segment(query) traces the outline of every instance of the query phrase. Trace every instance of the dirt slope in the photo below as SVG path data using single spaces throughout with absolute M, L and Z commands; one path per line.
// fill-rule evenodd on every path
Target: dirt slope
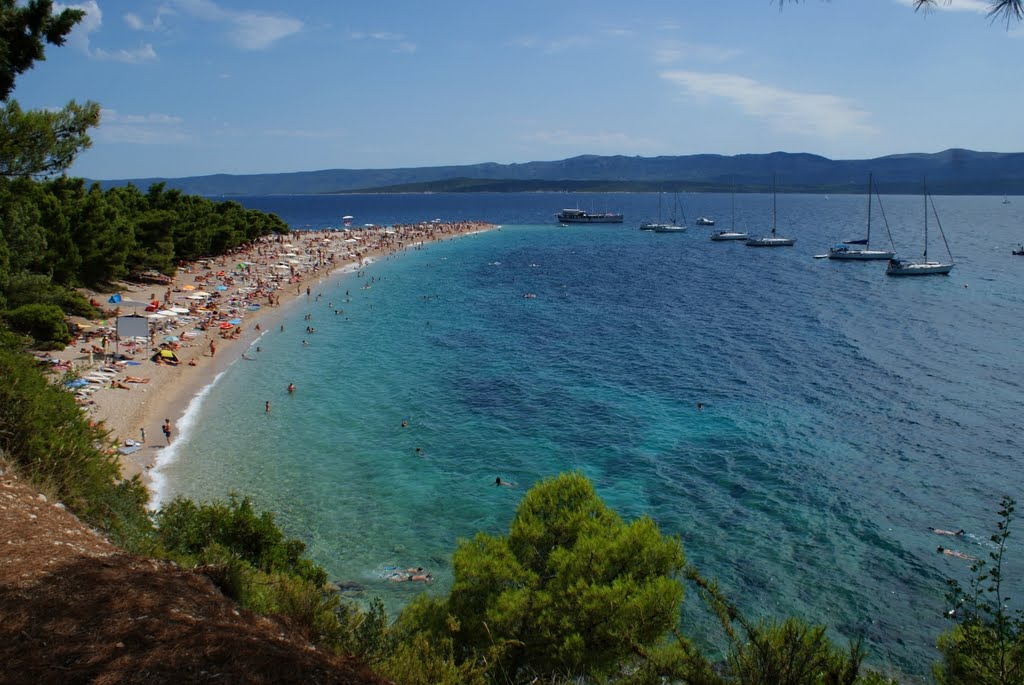
M 241 610 L 200 573 L 184 571 L 172 565 L 127 555 L 90 530 L 59 505 L 49 502 L 0 464 L 0 683 L 319 683 L 376 684 L 385 682 L 354 661 L 317 651 L 278 622 Z

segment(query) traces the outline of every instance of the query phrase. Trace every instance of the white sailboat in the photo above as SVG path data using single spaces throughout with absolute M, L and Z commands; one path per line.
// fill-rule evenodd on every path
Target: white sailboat
M 639 226 L 639 230 L 646 230 L 653 231 L 658 226 L 663 225 L 662 218 L 663 192 L 659 192 L 658 213 L 658 220 L 655 222 L 647 222 L 643 223 Z
M 687 229 L 685 217 L 679 201 L 678 194 L 674 194 L 672 212 L 668 223 L 660 223 L 654 226 L 652 230 L 659 233 L 674 233 L 685 232 Z M 682 215 L 682 223 L 679 223 L 677 219 L 677 212 Z
M 765 236 L 754 238 L 748 238 L 745 243 L 747 246 L 756 247 L 770 247 L 793 246 L 796 239 L 781 237 L 776 234 L 776 199 L 775 178 L 773 177 L 772 187 L 773 193 L 772 222 L 770 234 Z
M 834 260 L 888 260 L 894 258 L 895 250 L 870 250 L 872 194 L 874 188 L 872 176 L 869 172 L 868 187 L 867 227 L 865 238 L 845 241 L 830 248 L 827 257 Z M 877 199 L 881 209 L 881 198 L 875 193 Z M 888 225 L 886 220 L 886 227 L 888 232 Z M 882 212 L 884 220 L 884 208 Z
M 739 232 L 735 230 L 735 186 L 734 184 L 732 196 L 732 218 L 730 230 L 723 230 L 711 235 L 710 239 L 714 241 L 748 240 L 749 236 L 746 232 Z
M 952 255 L 942 229 L 934 204 L 925 187 L 924 192 L 924 245 L 922 258 L 918 260 L 907 260 L 894 257 L 890 260 L 886 271 L 886 275 L 897 276 L 936 275 L 948 275 L 954 265 Z M 928 259 L 928 211 L 930 204 L 949 256 L 949 262 L 941 262 Z

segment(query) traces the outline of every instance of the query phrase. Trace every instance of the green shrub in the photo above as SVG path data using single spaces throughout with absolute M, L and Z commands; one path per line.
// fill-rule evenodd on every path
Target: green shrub
M 57 305 L 35 304 L 27 304 L 5 312 L 4 317 L 11 329 L 17 332 L 31 336 L 40 347 L 60 346 L 61 348 L 71 340 L 64 318 L 63 312 Z
M 48 383 L 31 358 L 9 348 L 14 344 L 6 335 L 0 351 L 0 376 L 5 380 L 0 385 L 0 450 L 22 475 L 38 487 L 51 493 L 89 524 L 109 533 L 114 541 L 130 550 L 138 550 L 147 544 L 151 526 L 145 507 L 148 495 L 139 479 L 122 480 L 117 455 L 106 448 L 107 436 L 102 427 L 91 426 L 70 394 Z
M 228 503 L 216 502 L 198 505 L 192 501 L 178 497 L 157 512 L 158 541 L 169 554 L 195 559 L 211 545 L 220 545 L 256 569 L 269 573 L 279 572 L 298 576 L 321 588 L 327 581 L 327 572 L 302 556 L 306 546 L 300 540 L 286 539 L 270 512 L 256 513 L 249 497 L 240 499 L 232 494 Z

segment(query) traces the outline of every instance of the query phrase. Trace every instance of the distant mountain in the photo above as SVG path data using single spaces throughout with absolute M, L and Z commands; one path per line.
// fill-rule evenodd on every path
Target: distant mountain
M 778 192 L 863 192 L 868 172 L 872 171 L 882 193 L 916 193 L 926 177 L 930 191 L 936 194 L 1024 194 L 1024 153 L 999 153 L 952 149 L 937 153 L 901 154 L 863 160 L 834 160 L 811 154 L 778 152 L 767 154 L 638 157 L 585 155 L 557 161 L 510 164 L 485 163 L 472 165 L 385 169 L 344 169 L 272 174 L 234 175 L 223 174 L 180 178 L 151 178 L 99 181 L 106 188 L 131 183 L 143 189 L 159 181 L 188 193 L 211 196 L 290 194 L 319 194 L 357 192 L 469 192 L 682 190 L 691 191 L 729 190 L 735 183 L 740 190 L 761 191 L 770 187 L 772 175 L 778 179 Z

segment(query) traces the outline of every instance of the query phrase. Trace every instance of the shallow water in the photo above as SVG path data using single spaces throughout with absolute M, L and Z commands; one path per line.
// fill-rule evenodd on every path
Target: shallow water
M 874 662 L 923 675 L 935 657 L 946 576 L 965 578 L 967 564 L 938 555 L 929 526 L 966 529 L 978 537 L 955 542 L 964 552 L 983 555 L 1000 495 L 1020 492 L 1022 386 L 1020 316 L 1024 302 L 1024 258 L 1009 255 L 1019 236 L 1024 204 L 1002 205 L 999 198 L 935 198 L 958 264 L 951 277 L 886 278 L 883 263 L 845 263 L 811 259 L 833 242 L 863 232 L 863 197 L 779 196 L 779 233 L 798 237 L 795 248 L 759 249 L 707 240 L 712 229 L 691 228 L 685 235 L 655 234 L 634 230 L 657 206 L 656 195 L 489 195 L 246 199 L 246 205 L 277 211 L 294 226 L 329 224 L 346 212 L 372 222 L 469 217 L 508 223 L 501 230 L 428 246 L 323 285 L 321 299 L 298 303 L 259 342 L 258 362 L 236 362 L 209 392 L 175 462 L 164 469 L 169 491 L 203 499 L 246 493 L 278 519 L 336 579 L 358 583 L 396 610 L 424 587 L 389 583 L 380 574 L 389 565 L 429 567 L 438 580 L 427 591 L 443 594 L 451 580 L 449 559 L 458 538 L 505 531 L 523 491 L 540 478 L 576 468 L 591 477 L 604 500 L 627 518 L 646 514 L 683 541 L 687 556 L 754 615 L 798 615 L 830 625 L 836 637 L 863 637 Z M 920 198 L 884 197 L 886 216 L 903 254 L 920 245 Z M 536 224 L 562 207 L 626 210 L 627 225 L 561 227 Z M 737 197 L 737 228 L 767 229 L 771 197 Z M 729 195 L 686 196 L 691 214 L 713 214 L 729 228 Z M 704 634 L 709 620 L 689 597 L 684 625 L 690 634 Z M 517 488 L 494 488 L 495 476 L 517 483 Z M 308 312 L 318 332 L 304 334 Z

